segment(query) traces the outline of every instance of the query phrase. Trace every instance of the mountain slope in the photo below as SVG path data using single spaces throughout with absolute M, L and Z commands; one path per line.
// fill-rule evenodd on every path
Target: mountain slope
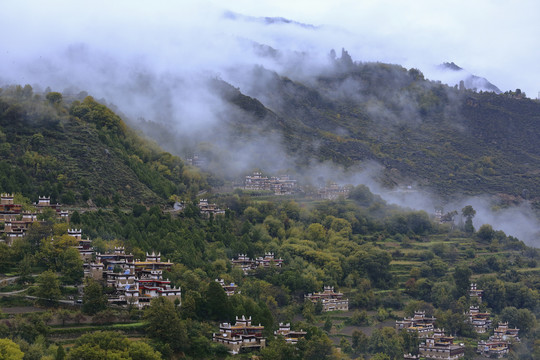
M 200 176 L 185 167 L 180 159 L 164 152 L 129 129 L 120 118 L 105 106 L 86 96 L 82 102 L 72 99 L 64 100 L 61 94 L 52 92 L 47 94 L 45 99 L 39 94 L 33 94 L 31 87 L 17 87 L 4 89 L 0 96 L 0 166 L 3 170 L 0 176 L 0 188 L 2 192 L 21 192 L 34 200 L 41 195 L 51 196 L 52 200 L 69 204 L 78 204 L 90 201 L 100 206 L 111 204 L 126 205 L 135 203 L 156 204 L 163 203 L 173 195 L 189 197 L 206 185 Z
M 399 66 L 375 63 L 353 64 L 345 53 L 327 72 L 303 81 L 295 81 L 260 67 L 253 68 L 249 77 L 257 79 L 257 83 L 243 84 L 244 93 L 256 104 L 258 114 L 264 113 L 262 106 L 270 116 L 258 116 L 266 127 L 281 132 L 284 146 L 300 168 L 308 164 L 310 159 L 331 160 L 347 167 L 372 160 L 384 165 L 386 172 L 385 181 L 390 186 L 414 182 L 433 189 L 447 197 L 456 193 L 475 194 L 503 194 L 537 200 L 540 196 L 540 188 L 535 179 L 540 163 L 540 146 L 536 140 L 540 135 L 540 103 L 526 98 L 517 98 L 510 94 L 480 93 L 452 88 L 442 84 L 425 80 L 421 72 L 415 69 L 407 70 Z M 246 104 L 232 102 L 249 114 L 255 110 Z

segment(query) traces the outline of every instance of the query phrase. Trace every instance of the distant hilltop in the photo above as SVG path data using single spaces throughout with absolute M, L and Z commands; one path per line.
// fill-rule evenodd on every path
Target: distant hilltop
M 494 92 L 498 94 L 503 92 L 495 85 L 490 82 L 485 78 L 474 75 L 457 65 L 453 62 L 446 62 L 438 66 L 439 69 L 445 71 L 451 71 L 456 73 L 456 75 L 459 75 L 458 84 L 461 79 L 464 83 L 465 88 L 474 90 Z
M 257 17 L 240 14 L 230 11 L 226 11 L 223 13 L 223 17 L 228 19 L 235 20 L 240 20 L 254 22 L 258 22 L 268 24 L 289 24 L 297 26 L 304 28 L 316 29 L 320 27 L 315 25 L 302 23 L 292 20 L 281 17 Z

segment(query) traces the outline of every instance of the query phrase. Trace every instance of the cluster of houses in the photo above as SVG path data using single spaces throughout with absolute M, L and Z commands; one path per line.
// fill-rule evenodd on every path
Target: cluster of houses
M 94 252 L 91 239 L 82 239 L 82 229 L 68 229 L 68 234 L 77 240 L 77 248 L 84 264 L 84 277 L 90 277 L 113 289 L 108 297 L 109 303 L 124 306 L 133 306 L 141 308 L 149 305 L 152 298 L 164 296 L 179 304 L 181 300 L 181 289 L 173 286 L 169 280 L 164 278 L 164 274 L 174 265 L 171 261 L 161 261 L 161 254 L 147 253 L 144 261 L 134 259 L 134 255 L 126 253 L 124 247 L 116 247 L 110 252 L 103 254 Z M 423 341 L 418 348 L 419 355 L 404 354 L 404 359 L 439 359 L 452 360 L 464 357 L 465 345 L 454 343 L 454 337 L 445 335 L 444 331 L 435 327 L 436 317 L 427 316 L 424 311 L 416 311 L 413 316 L 396 321 L 396 329 L 416 332 Z M 4 228 L 0 232 L 0 240 L 11 244 L 14 238 L 24 237 L 31 224 L 37 221 L 38 215 L 46 209 L 53 209 L 59 218 L 69 219 L 68 211 L 62 211 L 60 204 L 51 204 L 49 197 L 39 197 L 33 211 L 23 211 L 23 205 L 15 204 L 13 194 L 0 194 L 0 219 L 4 224 Z M 236 354 L 264 348 L 267 340 L 263 337 L 264 326 L 252 324 L 251 317 L 236 317 L 236 324 L 226 323 L 220 324 L 219 333 L 213 333 L 213 341 L 225 345 L 231 354 Z M 508 354 L 511 344 L 520 341 L 517 328 L 509 328 L 508 323 L 499 323 L 490 339 L 478 341 L 477 353 L 494 358 L 499 358 Z M 262 176 L 260 172 L 256 172 L 251 176 L 246 176 L 245 189 L 256 190 L 272 190 L 276 195 L 291 194 L 296 188 L 296 182 L 287 176 L 270 178 Z M 348 302 L 343 293 L 337 292 L 330 286 L 324 286 L 323 291 L 305 295 L 305 299 L 315 304 L 321 303 L 323 312 L 339 310 L 348 311 Z M 237 259 L 231 259 L 233 266 L 240 268 L 246 275 L 259 268 L 282 267 L 283 259 L 275 257 L 274 253 L 268 252 L 263 256 L 252 259 L 245 254 L 238 255 Z M 481 312 L 479 306 L 471 305 L 467 314 L 467 319 L 477 333 L 484 335 L 492 325 L 490 312 Z M 283 336 L 287 343 L 295 344 L 307 334 L 304 330 L 296 331 L 291 329 L 290 323 L 279 323 L 279 329 L 274 332 L 274 336 Z M 348 196 L 349 188 L 333 184 L 319 190 L 319 196 L 328 199 Z M 210 203 L 204 198 L 199 201 L 199 211 L 205 215 L 224 215 L 225 211 Z M 476 283 L 471 283 L 468 295 L 479 305 L 482 301 L 483 290 L 478 289 Z M 227 283 L 222 279 L 216 279 L 228 296 L 239 293 L 237 284 Z
M 228 348 L 230 354 L 234 355 L 236 354 L 249 352 L 262 349 L 266 346 L 266 339 L 263 335 L 264 326 L 260 324 L 256 325 L 252 324 L 251 317 L 247 318 L 243 315 L 240 319 L 237 315 L 235 324 L 228 323 L 221 323 L 219 327 L 219 333 L 213 333 L 213 342 L 219 343 Z M 307 332 L 300 330 L 292 330 L 289 323 L 279 323 L 279 329 L 274 332 L 274 336 L 283 336 L 286 343 L 294 345 L 296 344 L 307 335 Z
M 426 316 L 425 311 L 416 311 L 413 317 L 407 318 L 396 321 L 396 329 L 400 330 L 404 329 L 409 332 L 416 332 L 419 338 L 425 341 L 419 345 L 419 355 L 414 355 L 408 354 L 403 357 L 406 359 L 418 359 L 422 358 L 433 359 L 442 359 L 453 360 L 464 356 L 465 352 L 465 344 L 455 344 L 452 336 L 445 335 L 444 330 L 434 328 L 435 317 Z
M 287 175 L 282 175 L 275 177 L 271 177 L 263 176 L 261 172 L 256 171 L 251 175 L 246 175 L 244 183 L 244 190 L 261 190 L 272 191 L 276 195 L 290 195 L 294 193 L 297 189 L 297 181 L 291 178 Z
M 188 165 L 197 167 L 202 168 L 206 166 L 207 164 L 207 160 L 197 154 L 193 154 L 192 156 L 188 156 L 185 160 Z
M 210 217 L 211 215 L 216 216 L 221 216 L 225 215 L 225 210 L 221 209 L 214 203 L 209 203 L 207 199 L 200 199 L 198 205 L 200 212 L 203 216 Z
M 345 186 L 341 186 L 335 183 L 330 184 L 325 186 L 318 189 L 318 197 L 322 199 L 332 200 L 336 200 L 341 197 L 344 198 L 348 198 L 350 192 L 353 187 L 349 185 Z
M 404 329 L 410 332 L 414 332 L 418 333 L 419 338 L 424 338 L 428 336 L 433 333 L 435 329 L 434 326 L 436 319 L 435 317 L 426 316 L 425 311 L 416 311 L 413 317 L 406 317 L 402 320 L 396 320 L 396 330 L 400 330 Z
M 404 359 L 421 359 L 419 358 L 453 360 L 463 357 L 465 352 L 465 348 L 464 344 L 454 344 L 453 337 L 444 335 L 444 330 L 435 329 L 434 324 L 437 318 L 426 316 L 425 311 L 416 311 L 413 317 L 403 319 L 396 322 L 396 329 L 400 330 L 404 329 L 410 332 L 416 332 L 421 339 L 425 340 L 419 347 L 419 355 L 405 354 Z M 487 341 L 483 340 L 478 342 L 477 353 L 493 358 L 499 358 L 508 354 L 510 345 L 515 342 L 520 342 L 518 335 L 519 329 L 512 329 L 508 327 L 508 323 L 501 323 L 494 329 L 494 333 Z M 480 312 L 478 306 L 471 305 L 468 314 L 468 320 L 476 332 L 480 334 L 486 333 L 492 323 L 490 319 L 490 313 L 486 312 Z M 481 302 L 483 290 L 478 289 L 476 283 L 470 284 L 469 294 L 472 299 L 477 299 Z
M 491 314 L 488 312 L 480 312 L 478 306 L 471 305 L 468 314 L 468 319 L 469 323 L 473 326 L 475 332 L 481 334 L 486 333 L 492 322 L 490 318 Z
M 109 303 L 124 306 L 128 305 L 140 308 L 150 305 L 151 298 L 166 296 L 173 301 L 181 302 L 181 289 L 173 286 L 169 280 L 163 277 L 163 273 L 167 271 L 172 267 L 173 263 L 169 261 L 162 261 L 159 253 L 146 254 L 146 260 L 134 259 L 134 255 L 126 253 L 124 247 L 115 247 L 113 251 L 105 254 L 95 253 L 91 246 L 91 240 L 84 240 L 80 229 L 68 229 L 68 235 L 75 237 L 78 242 L 77 248 L 83 260 L 85 277 L 90 277 L 105 284 L 106 286 L 114 289 L 108 297 Z
M 53 209 L 55 212 L 58 218 L 67 219 L 69 218 L 69 214 L 67 210 L 62 210 L 60 204 L 51 204 L 50 197 L 39 197 L 38 202 L 33 204 L 33 211 L 23 211 L 23 205 L 15 203 L 13 194 L 2 193 L 0 196 L 0 222 L 4 222 L 4 228 L 0 230 L 0 242 L 5 241 L 9 246 L 13 241 L 14 239 L 24 237 L 30 226 L 32 224 L 38 221 L 38 215 L 47 209 Z
M 335 292 L 333 286 L 324 286 L 323 292 L 311 293 L 305 295 L 305 299 L 310 301 L 316 304 L 321 301 L 322 305 L 322 311 L 325 312 L 338 310 L 343 311 L 348 311 L 349 302 L 347 298 L 343 298 L 344 294 L 339 292 Z
M 237 259 L 231 259 L 232 265 L 239 268 L 243 271 L 245 275 L 248 275 L 252 270 L 256 270 L 258 268 L 268 268 L 272 266 L 280 267 L 281 269 L 283 263 L 283 259 L 279 258 L 275 258 L 274 253 L 270 252 L 265 253 L 264 257 L 258 257 L 254 259 L 249 258 L 246 254 L 240 254 Z
M 520 342 L 518 335 L 520 329 L 514 328 L 515 329 L 509 328 L 507 321 L 506 323 L 500 323 L 497 328 L 494 329 L 494 334 L 486 341 L 484 340 L 478 341 L 477 352 L 492 358 L 499 358 L 503 357 L 508 354 L 510 345 L 513 343 Z
M 212 216 L 224 216 L 226 213 L 224 209 L 219 208 L 217 204 L 213 203 L 209 203 L 207 199 L 200 198 L 199 201 L 198 206 L 200 214 L 209 219 Z M 168 212 L 176 213 L 181 212 L 185 210 L 185 202 L 175 202 L 172 210 L 168 210 Z
M 499 358 L 508 354 L 511 344 L 520 341 L 519 336 L 518 338 L 519 329 L 516 328 L 512 329 L 508 327 L 508 323 L 500 323 L 494 330 L 494 334 L 487 340 L 482 340 L 478 342 L 477 352 L 483 355 L 494 358 Z M 471 305 L 469 312 L 469 321 L 473 326 L 475 331 L 480 334 L 486 333 L 493 323 L 490 319 L 491 314 L 487 312 L 480 312 L 478 306 Z M 473 283 L 470 286 L 469 295 L 471 299 L 477 299 L 476 303 L 481 303 L 482 301 L 483 290 L 477 288 L 477 284 Z
M 245 176 L 243 189 L 248 190 L 262 190 L 271 191 L 276 195 L 291 195 L 296 192 L 303 191 L 297 184 L 297 180 L 292 179 L 289 175 L 284 175 L 269 177 L 264 175 L 259 171 L 254 171 L 252 175 Z M 352 187 L 353 186 L 341 186 L 335 183 L 331 183 L 327 185 L 319 187 L 315 195 L 320 199 L 335 200 L 341 197 L 347 198 Z

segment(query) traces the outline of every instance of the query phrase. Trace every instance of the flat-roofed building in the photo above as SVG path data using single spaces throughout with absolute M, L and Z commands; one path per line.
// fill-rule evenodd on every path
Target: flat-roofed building
M 430 336 L 435 331 L 434 324 L 437 318 L 433 317 L 426 316 L 425 311 L 415 311 L 414 316 L 409 318 L 406 317 L 402 320 L 396 320 L 396 330 L 406 329 L 409 332 L 417 332 L 420 338 L 424 338 Z
M 291 326 L 290 323 L 279 323 L 279 329 L 274 332 L 274 335 L 279 336 L 283 336 L 287 344 L 297 344 L 299 340 L 305 338 L 306 334 L 308 333 L 302 330 L 299 331 L 291 330 Z
M 262 335 L 265 326 L 259 325 L 252 325 L 251 321 L 251 317 L 247 318 L 243 314 L 242 318 L 236 317 L 236 322 L 233 326 L 231 323 L 220 323 L 219 333 L 213 333 L 213 340 L 214 342 L 222 344 L 229 349 L 229 353 L 234 355 L 240 353 L 249 352 L 262 349 L 266 346 L 266 340 Z
M 425 342 L 419 346 L 419 350 L 420 356 L 427 359 L 442 360 L 455 360 L 465 356 L 465 344 L 454 344 L 454 338 L 451 336 L 445 336 L 444 331 L 436 328 L 432 336 L 425 338 Z
M 323 292 L 314 293 L 310 293 L 304 296 L 315 304 L 319 301 L 321 301 L 323 308 L 323 312 L 333 311 L 337 310 L 344 311 L 348 311 L 348 299 L 344 298 L 344 293 L 334 292 L 334 287 L 330 286 L 324 286 Z

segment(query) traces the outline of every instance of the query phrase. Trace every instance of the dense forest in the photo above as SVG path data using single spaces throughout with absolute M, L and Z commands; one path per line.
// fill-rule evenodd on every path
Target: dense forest
M 88 203 L 98 206 L 120 205 L 137 203 L 162 204 L 177 199 L 190 198 L 207 187 L 205 180 L 196 170 L 187 168 L 179 158 L 163 151 L 156 144 L 144 139 L 133 130 L 127 127 L 123 120 L 108 108 L 84 93 L 79 94 L 76 98 L 63 98 L 61 93 L 34 94 L 30 85 L 4 88 L 0 93 L 0 139 L 1 143 L 0 184 L 4 192 L 21 192 L 35 202 L 40 195 L 50 196 L 52 201 L 70 205 Z
M 467 294 L 472 281 L 485 293 L 479 308 L 492 314 L 493 323 L 505 322 L 520 329 L 521 342 L 513 344 L 509 358 L 532 359 L 540 356 L 538 316 L 540 307 L 539 251 L 485 223 L 476 230 L 472 225 L 475 209 L 466 206 L 459 214 L 446 214 L 457 221 L 437 222 L 431 214 L 389 205 L 363 185 L 354 186 L 347 197 L 334 200 L 311 199 L 301 195 L 279 196 L 239 190 L 203 194 L 226 210 L 224 216 L 202 216 L 197 205 L 201 190 L 209 190 L 207 177 L 138 135 L 114 112 L 85 93 L 74 99 L 56 92 L 35 95 L 30 86 L 4 88 L 0 94 L 0 193 L 15 193 L 15 201 L 31 212 L 39 196 L 46 195 L 71 208 L 69 224 L 50 211 L 43 211 L 24 237 L 13 240 L 12 246 L 0 241 L 0 279 L 16 277 L 16 282 L 0 286 L 0 354 L 9 354 L 14 359 L 94 359 L 231 358 L 224 346 L 211 341 L 220 323 L 246 314 L 262 325 L 269 343 L 256 355 L 262 359 L 345 359 L 349 358 L 402 359 L 404 353 L 418 354 L 419 337 L 408 332 L 395 330 L 395 321 L 421 310 L 437 318 L 436 324 L 465 344 L 465 359 L 476 359 L 476 344 L 493 333 L 476 334 L 465 314 L 475 302 Z M 157 252 L 176 264 L 164 275 L 182 289 L 182 301 L 175 303 L 159 297 L 146 309 L 109 307 L 107 297 L 111 290 L 104 284 L 84 277 L 75 239 L 66 234 L 69 228 L 81 228 L 84 237 L 89 237 L 96 252 L 104 253 L 122 245 L 139 260 L 148 252 Z M 304 299 L 305 294 L 321 291 L 324 286 L 333 286 L 349 298 L 349 312 L 322 312 L 320 306 Z M 241 253 L 253 258 L 269 252 L 284 260 L 282 267 L 259 268 L 247 275 L 230 262 Z M 279 324 L 287 322 L 307 332 L 297 345 L 286 344 L 282 337 L 273 337 Z M 229 297 L 215 279 L 236 283 L 241 292 Z M 413 87 L 420 74 L 388 66 L 389 71 L 403 72 Z M 80 307 L 63 304 L 78 295 L 80 285 L 85 288 Z M 231 101 L 257 101 L 233 91 Z M 322 105 L 321 97 L 306 89 L 306 97 Z M 173 201 L 184 201 L 183 211 L 171 212 Z M 9 309 L 31 307 L 37 311 L 14 314 Z M 437 110 L 434 104 L 427 105 L 426 116 Z M 495 97 L 490 94 L 475 94 L 476 99 Z M 300 86 L 278 78 L 290 88 Z M 252 354 L 240 354 L 234 358 L 250 358 Z M 301 133 L 290 131 L 290 136 L 301 138 Z M 345 117 L 349 116 L 345 108 L 338 111 Z M 255 105 L 252 111 L 268 111 Z

